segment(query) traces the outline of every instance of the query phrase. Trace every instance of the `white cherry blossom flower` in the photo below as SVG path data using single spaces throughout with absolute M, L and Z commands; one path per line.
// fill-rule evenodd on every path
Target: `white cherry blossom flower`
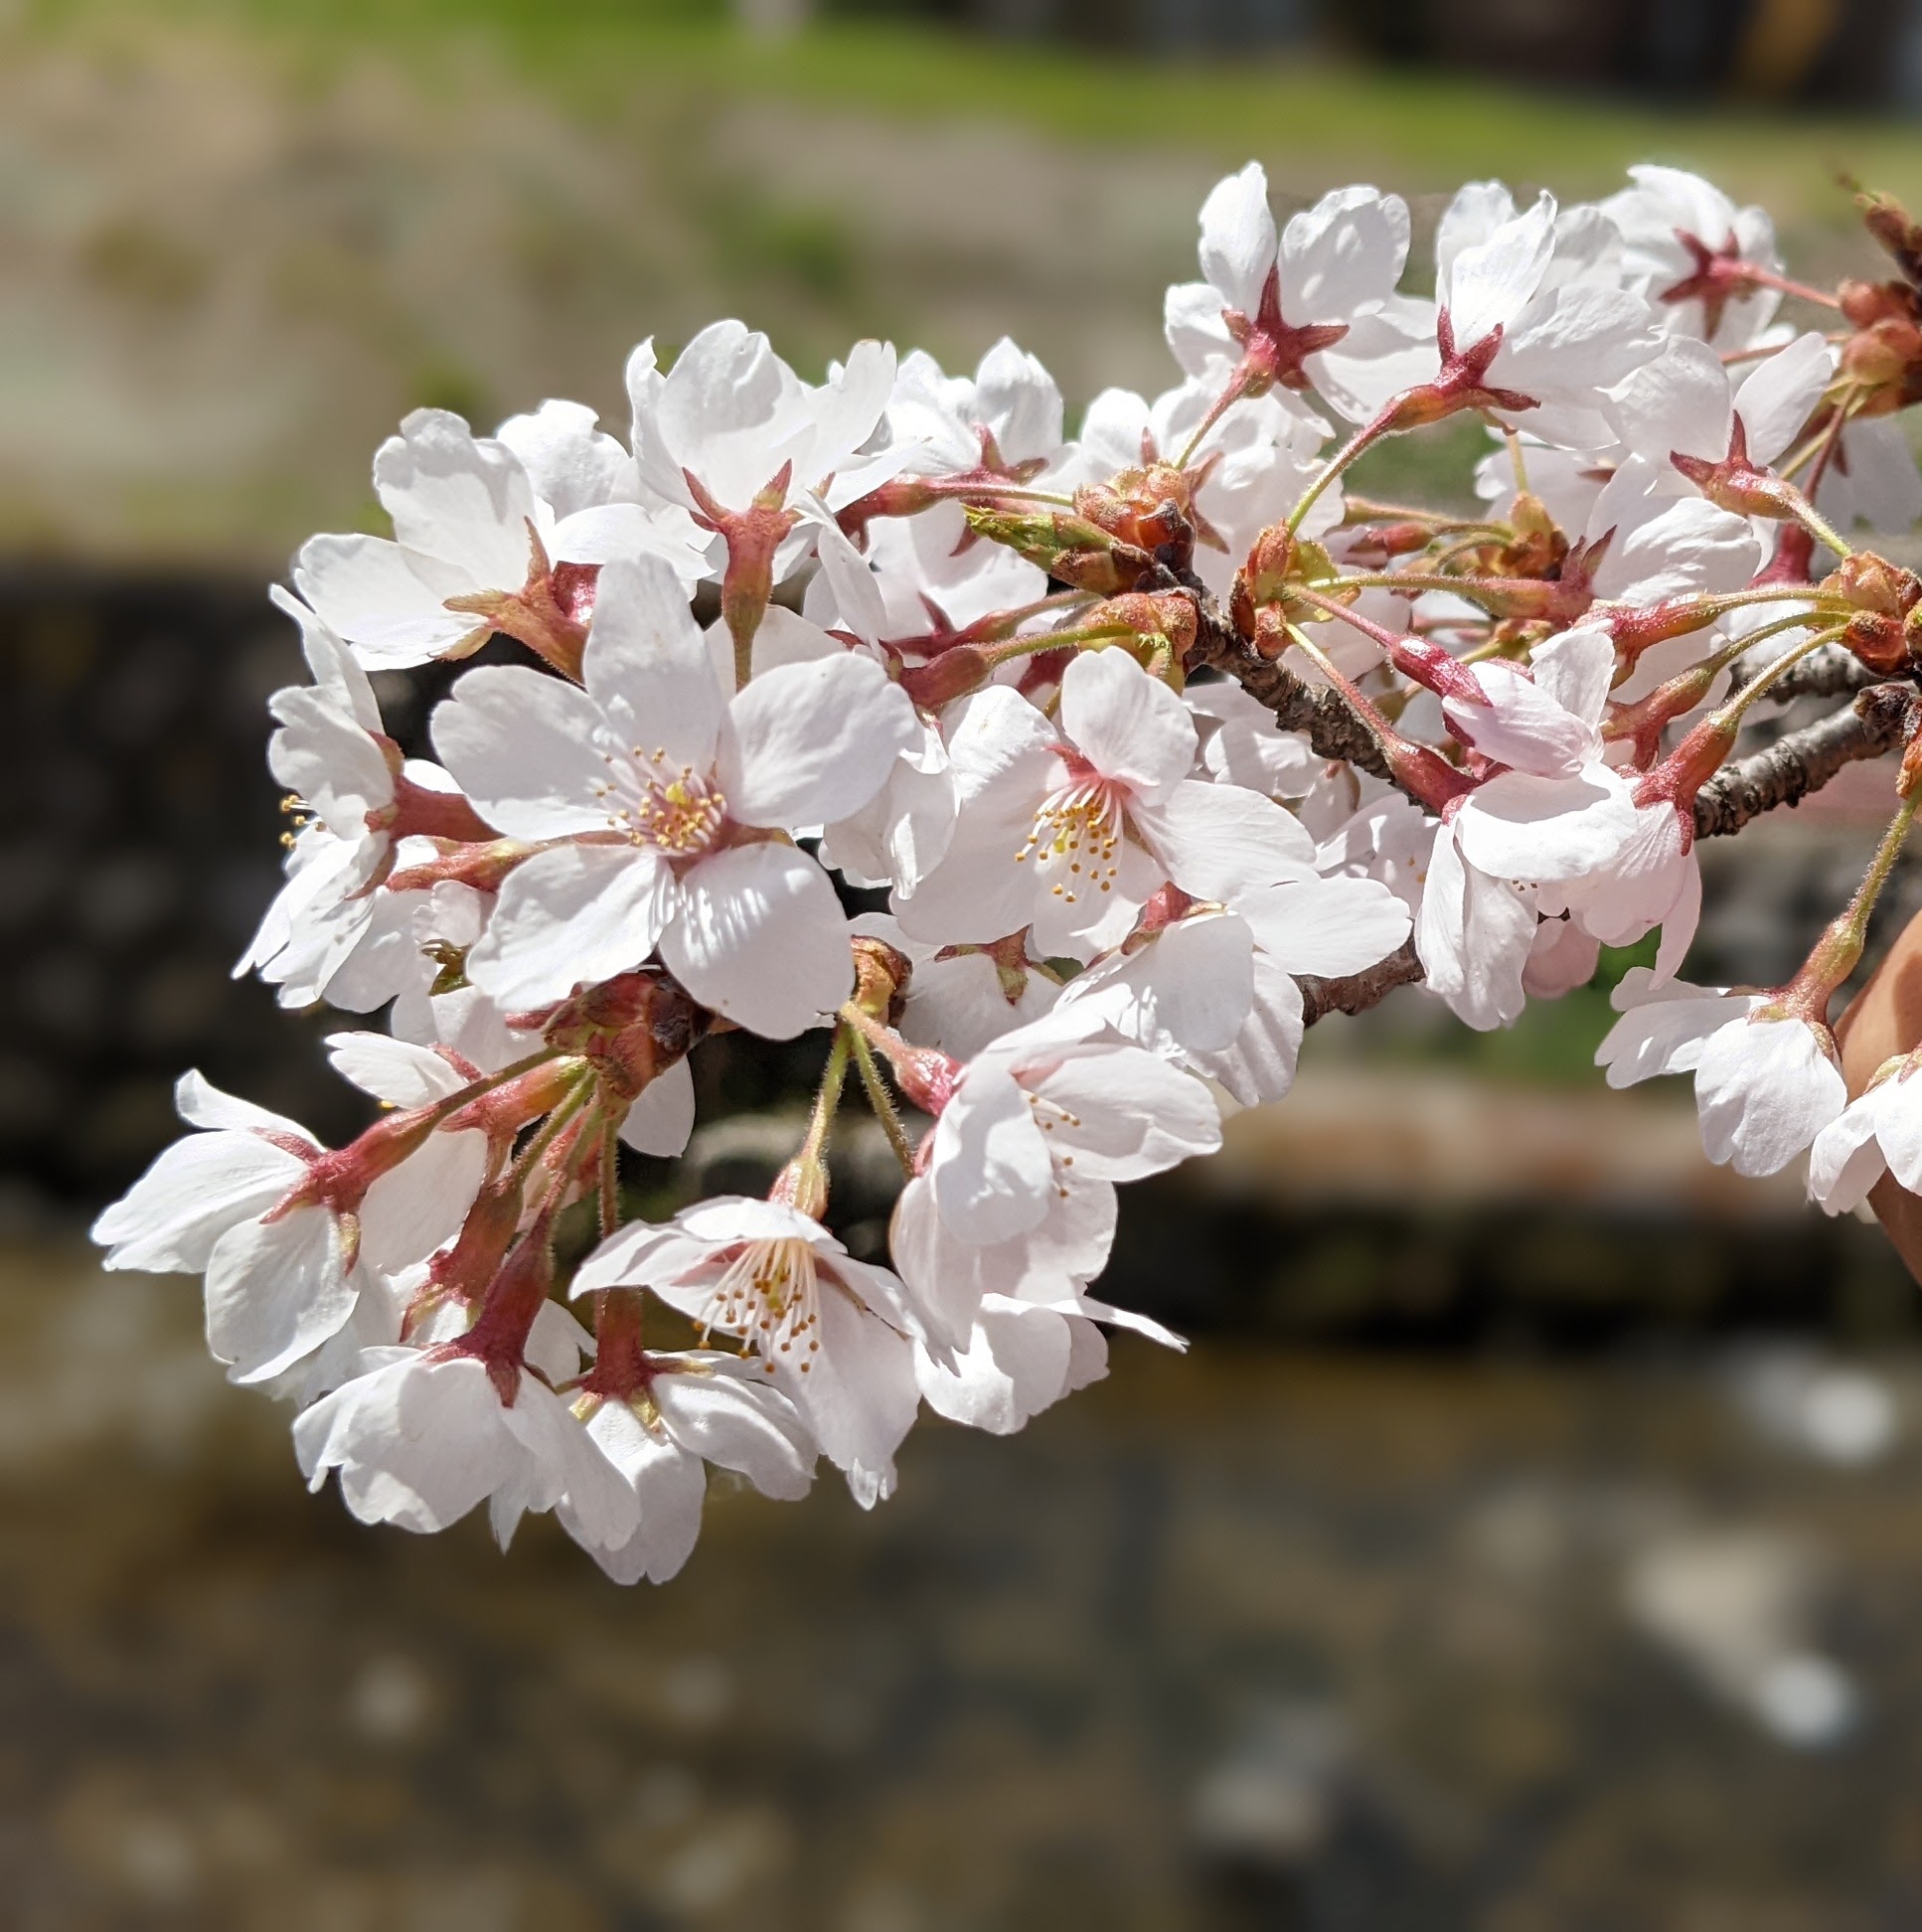
M 1641 297 L 1580 272 L 1580 240 L 1557 228 L 1555 200 L 1544 192 L 1532 207 L 1519 215 L 1505 187 L 1483 182 L 1463 189 L 1443 217 L 1437 236 L 1438 301 L 1447 326 L 1443 363 L 1455 354 L 1474 361 L 1479 387 L 1498 398 L 1494 413 L 1549 443 L 1587 449 L 1611 438 L 1612 426 L 1598 395 L 1628 375 L 1653 345 L 1651 313 Z
M 1352 420 L 1363 420 L 1383 397 L 1422 379 L 1433 363 L 1423 364 L 1424 341 L 1432 333 L 1432 308 L 1396 293 L 1409 245 L 1409 214 L 1400 198 L 1359 185 L 1333 191 L 1290 219 L 1277 239 L 1262 166 L 1253 162 L 1215 186 L 1201 209 L 1200 255 L 1205 281 L 1171 287 L 1165 303 L 1165 330 L 1172 352 L 1190 375 L 1210 380 L 1217 394 L 1228 369 L 1251 348 L 1272 360 L 1271 381 L 1296 389 L 1311 387 Z
M 1797 1157 L 1843 1111 L 1847 1096 L 1830 1030 L 1778 1008 L 1773 995 L 1699 988 L 1681 983 L 1662 986 L 1646 968 L 1629 972 L 1612 998 L 1622 1016 L 1596 1053 L 1614 1087 L 1662 1073 L 1692 1071 L 1704 1146 L 1711 1160 L 1750 1178 L 1776 1173 Z
M 456 1232 L 485 1175 L 486 1142 L 478 1133 L 430 1133 L 410 1145 L 397 1116 L 385 1161 L 363 1143 L 358 1151 L 332 1156 L 298 1124 L 218 1090 L 192 1071 L 176 1087 L 180 1114 L 198 1132 L 166 1149 L 131 1190 L 96 1218 L 91 1236 L 107 1248 L 105 1267 L 205 1274 L 209 1347 L 239 1382 L 266 1381 L 318 1348 L 348 1321 L 368 1268 L 393 1271 L 433 1251 Z
M 1857 1209 L 1886 1174 L 1908 1192 L 1922 1192 L 1922 1088 L 1912 1083 L 1918 1062 L 1913 1055 L 1893 1059 L 1878 1069 L 1865 1090 L 1820 1130 L 1811 1146 L 1809 1182 L 1811 1195 L 1832 1215 Z
M 349 641 L 369 668 L 400 668 L 462 652 L 485 640 L 493 624 L 470 600 L 519 595 L 544 563 L 593 565 L 646 555 L 664 560 L 691 588 L 704 569 L 691 523 L 641 506 L 631 464 L 610 463 L 589 412 L 552 403 L 539 416 L 515 418 L 498 438 L 476 438 L 461 418 L 441 409 L 415 409 L 376 455 L 375 490 L 394 525 L 394 541 L 361 534 L 310 538 L 295 563 L 294 585 L 327 624 Z M 529 466 L 561 497 L 559 506 L 540 493 Z
M 623 1528 L 620 1517 L 594 1522 L 563 1497 L 556 1517 L 616 1583 L 667 1582 L 683 1568 L 699 1536 L 709 1463 L 740 1474 L 771 1499 L 797 1501 L 811 1489 L 817 1449 L 797 1409 L 759 1371 L 731 1357 L 708 1351 L 648 1355 L 643 1381 L 629 1397 L 592 1397 L 584 1429 L 596 1448 L 633 1492 L 637 1511 L 630 1530 L 617 1540 L 607 1538 L 607 1528 Z
M 565 1404 L 536 1373 L 514 1368 L 504 1394 L 501 1376 L 480 1357 L 437 1347 L 369 1349 L 358 1374 L 302 1412 L 293 1425 L 294 1446 L 301 1468 L 315 1491 L 337 1470 L 342 1499 L 356 1518 L 424 1533 L 444 1529 L 488 1501 L 502 1541 L 522 1513 L 547 1511 L 566 1500 L 577 1537 L 617 1547 L 635 1534 L 638 1507 L 635 1492 L 596 1446 Z
M 1633 285 L 1651 301 L 1665 328 L 1700 337 L 1718 351 L 1744 350 L 1763 340 L 1782 298 L 1777 290 L 1741 277 L 1744 265 L 1778 276 L 1782 268 L 1769 216 L 1758 207 L 1738 209 L 1725 194 L 1700 177 L 1669 166 L 1641 165 L 1628 170 L 1635 185 L 1612 196 L 1601 206 L 1622 236 L 1624 264 Z
M 852 654 L 779 668 L 726 699 L 716 682 L 706 644 L 670 574 L 659 564 L 608 567 L 583 662 L 586 690 L 518 666 L 470 671 L 433 718 L 435 743 L 470 796 L 504 833 L 548 845 L 508 874 L 485 933 L 467 956 L 468 978 L 507 1008 L 538 1006 L 639 964 L 658 945 L 668 967 L 701 1003 L 768 1037 L 792 1037 L 838 1006 L 852 983 L 844 919 L 820 866 L 777 833 L 843 818 L 870 798 L 918 731 L 910 705 L 874 663 Z
M 1122 650 L 1078 653 L 1063 677 L 1056 724 L 1006 687 L 990 687 L 952 709 L 948 744 L 961 811 L 946 855 L 912 894 L 896 894 L 894 911 L 908 934 L 935 943 L 986 943 L 1029 926 L 1046 955 L 1089 956 L 1124 937 L 1141 905 L 1169 879 L 1197 897 L 1223 898 L 1238 888 L 1271 884 L 1312 871 L 1313 845 L 1290 814 L 1260 793 L 1192 777 L 1199 747 L 1195 724 L 1179 697 Z
M 791 1401 L 829 1461 L 845 1472 L 855 1499 L 868 1508 L 893 1492 L 893 1456 L 917 1408 L 909 1334 L 918 1320 L 897 1279 L 886 1270 L 855 1260 L 818 1221 L 781 1203 L 720 1196 L 683 1211 L 666 1225 L 634 1223 L 609 1238 L 580 1266 L 571 1290 L 575 1297 L 610 1287 L 643 1286 L 711 1331 L 737 1337 L 758 1354 L 775 1386 Z
M 1116 1039 L 1098 1012 L 1058 1010 L 997 1041 L 960 1069 L 933 1131 L 926 1171 L 941 1218 L 963 1239 L 985 1244 L 1007 1240 L 1041 1225 L 1055 1200 L 1084 1183 L 1129 1180 L 1154 1174 L 1220 1145 L 1218 1114 L 1204 1087 L 1145 1050 Z

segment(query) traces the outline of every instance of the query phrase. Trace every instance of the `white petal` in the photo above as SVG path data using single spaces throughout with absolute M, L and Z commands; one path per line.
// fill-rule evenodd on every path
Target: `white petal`
M 467 955 L 467 976 L 502 1008 L 514 1013 L 564 998 L 576 985 L 604 980 L 640 964 L 653 948 L 676 902 L 676 885 L 667 863 L 649 847 L 568 844 L 538 854 L 514 869 L 504 882 L 486 931 Z
M 218 1132 L 191 1136 L 166 1148 L 124 1198 L 105 1208 L 92 1225 L 91 1239 L 109 1247 L 104 1266 L 160 1272 L 204 1272 L 215 1243 L 237 1224 L 268 1210 L 306 1176 L 306 1164 L 299 1157 L 249 1132 Z
M 1358 972 L 1384 959 L 1408 937 L 1412 920 L 1405 905 L 1386 886 L 1369 878 L 1310 878 L 1243 893 L 1234 900 L 1235 910 L 1249 923 L 1262 950 L 1289 972 L 1339 976 Z
M 536 501 L 525 471 L 509 449 L 492 439 L 477 440 L 463 419 L 446 410 L 423 408 L 412 411 L 375 455 L 374 483 L 401 545 L 462 567 L 479 586 L 517 591 L 528 577 L 531 556 L 529 526 L 537 517 Z
M 487 822 L 511 837 L 535 840 L 607 830 L 609 814 L 601 793 L 608 772 L 604 753 L 614 748 L 598 710 L 586 694 L 560 679 L 521 666 L 485 667 L 468 672 L 456 682 L 451 698 L 434 709 L 431 725 L 434 744 L 441 761 Z
M 918 748 L 922 733 L 912 704 L 874 660 L 846 653 L 782 667 L 756 677 L 729 704 L 716 766 L 730 815 L 741 824 L 789 829 L 829 824 L 863 809 L 881 788 L 900 754 Z
M 1060 721 L 1067 735 L 1100 774 L 1153 797 L 1182 780 L 1195 764 L 1198 741 L 1192 718 L 1176 694 L 1122 649 L 1080 651 L 1066 669 L 1060 688 Z
M 766 1496 L 795 1501 L 810 1489 L 817 1450 L 798 1411 L 778 1389 L 726 1370 L 723 1357 L 712 1374 L 662 1373 L 650 1384 L 650 1391 L 669 1430 L 679 1442 L 709 1461 L 747 1476 Z
M 959 1236 L 977 1243 L 1003 1242 L 1040 1224 L 1046 1214 L 1053 1170 L 1048 1149 L 1024 1090 L 1003 1070 L 976 1065 L 937 1122 L 928 1175 L 941 1217 Z
M 695 865 L 681 882 L 682 905 L 660 939 L 662 958 L 697 1001 L 766 1039 L 791 1039 L 837 1009 L 853 987 L 853 969 L 846 922 L 831 885 L 817 863 L 789 845 L 761 843 L 727 849 Z
M 1135 823 L 1177 885 L 1196 897 L 1230 902 L 1243 890 L 1303 876 L 1314 869 L 1315 844 L 1295 816 L 1269 798 L 1236 785 L 1184 779 L 1157 802 L 1136 807 Z
M 1204 1084 L 1142 1049 L 1121 1046 L 1067 1059 L 1036 1085 L 1043 1104 L 1035 1111 L 1045 1122 L 1055 1107 L 1065 1114 L 1050 1136 L 1071 1159 L 1078 1177 L 1122 1182 L 1160 1172 L 1196 1155 L 1214 1152 L 1220 1145 L 1219 1113 Z
M 244 1221 L 221 1237 L 209 1257 L 205 1285 L 208 1346 L 215 1359 L 230 1365 L 234 1380 L 244 1382 L 268 1379 L 319 1346 L 345 1323 L 354 1306 L 357 1291 L 345 1271 L 338 1227 L 331 1212 L 319 1208 L 298 1208 L 270 1222 Z
M 1276 257 L 1276 230 L 1268 203 L 1265 173 L 1259 163 L 1249 162 L 1240 172 L 1221 181 L 1209 194 L 1201 209 L 1200 255 L 1202 271 L 1227 305 L 1252 318 L 1259 305 L 1263 285 Z
M 621 748 L 644 757 L 663 750 L 668 764 L 689 766 L 703 775 L 711 768 L 724 702 L 715 683 L 704 640 L 675 571 L 658 559 L 646 558 L 606 565 L 598 579 L 593 618 L 583 662 L 583 677 L 592 700 L 600 708 Z
M 483 620 L 446 609 L 446 599 L 471 594 L 479 587 L 464 569 L 376 537 L 352 534 L 315 536 L 301 548 L 292 573 L 297 590 L 327 624 L 351 641 L 361 663 L 369 668 L 404 668 L 429 662 L 473 634 Z

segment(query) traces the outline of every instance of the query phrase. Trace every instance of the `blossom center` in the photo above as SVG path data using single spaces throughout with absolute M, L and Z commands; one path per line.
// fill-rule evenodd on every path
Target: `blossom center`
M 778 1359 L 801 1351 L 800 1372 L 807 1372 L 820 1346 L 818 1278 L 813 1247 L 803 1238 L 788 1236 L 747 1242 L 716 1284 L 706 1320 L 714 1327 L 737 1334 L 773 1366 Z
M 638 746 L 632 750 L 632 785 L 624 785 L 612 779 L 597 782 L 596 794 L 608 803 L 608 827 L 633 843 L 683 857 L 696 857 L 710 850 L 720 839 L 726 824 L 725 800 L 711 779 L 690 765 L 673 766 L 663 748 L 649 752 Z M 610 767 L 616 763 L 611 753 L 605 755 Z
M 1018 864 L 1034 861 L 1040 871 L 1061 873 L 1050 890 L 1071 905 L 1084 893 L 1111 891 L 1118 870 L 1118 856 L 1126 830 L 1121 789 L 1092 772 L 1081 772 L 1050 794 L 1037 809 L 1028 840 L 1015 857 Z

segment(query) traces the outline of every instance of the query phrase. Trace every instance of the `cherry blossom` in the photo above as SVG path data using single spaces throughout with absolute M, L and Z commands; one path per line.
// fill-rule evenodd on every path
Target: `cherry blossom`
M 1922 1188 L 1907 1059 L 1848 1102 L 1827 1014 L 1856 969 L 1922 793 L 1922 578 L 1855 534 L 1922 520 L 1905 412 L 1922 394 L 1922 228 L 1884 196 L 1857 198 L 1879 264 L 1824 290 L 1785 275 L 1767 219 L 1690 174 L 1650 166 L 1602 203 L 1518 205 L 1501 183 L 1469 183 L 1439 220 L 1434 295 L 1407 286 L 1408 209 L 1372 186 L 1338 187 L 1278 227 L 1254 163 L 1206 197 L 1197 280 L 1167 291 L 1168 382 L 1098 393 L 1071 437 L 1051 374 L 1005 337 L 967 375 L 867 340 L 811 385 L 744 321 L 715 322 L 664 366 L 649 338 L 627 358 L 628 440 L 557 398 L 480 435 L 445 410 L 416 410 L 375 458 L 391 534 L 314 537 L 273 601 L 298 627 L 310 679 L 272 694 L 266 759 L 289 814 L 284 877 L 242 960 L 288 1005 L 336 1009 L 323 1048 L 370 1118 L 341 1148 L 187 1075 L 181 1139 L 94 1225 L 109 1266 L 204 1275 L 209 1346 L 233 1376 L 293 1404 L 297 1461 L 362 1520 L 435 1531 L 484 1504 L 503 1544 L 526 1513 L 549 1511 L 612 1579 L 672 1578 L 697 1542 L 711 1466 L 796 1502 L 824 1456 L 865 1508 L 888 1498 L 919 1411 L 1003 1435 L 1105 1372 L 1110 1328 L 1184 1348 L 1152 1312 L 1109 1300 L 1120 1187 L 1218 1148 L 1228 1113 L 1286 1101 L 1324 1016 L 1428 1000 L 1487 1030 L 1621 968 L 1602 952 L 1662 932 L 1654 959 L 1622 977 L 1598 1058 L 1612 1086 L 1688 1073 L 1708 1156 L 1755 1176 L 1809 1157 L 1810 1189 L 1832 1212 L 1859 1207 L 1883 1176 Z M 1889 819 L 1859 887 L 1783 985 L 1718 991 L 1679 979 L 1701 906 L 1698 848 L 1859 764 Z M 660 1172 L 766 1040 L 817 1075 L 768 1198 L 684 1199 Z M 1374 453 L 1459 415 L 1481 422 L 1489 452 L 1452 486 L 1382 501 Z M 856 1107 L 901 1177 L 890 1213 L 834 1200 Z M 499 639 L 528 655 L 433 676 L 429 761 L 389 679 Z M 665 1221 L 634 1219 L 636 1199 L 683 1201 Z M 1784 301 L 1826 311 L 1798 333 Z
M 910 707 L 873 663 L 853 654 L 777 669 L 728 700 L 717 685 L 705 643 L 670 573 L 654 564 L 609 566 L 583 661 L 584 692 L 518 666 L 470 671 L 434 717 L 435 745 L 491 824 L 542 846 L 507 875 L 486 931 L 467 958 L 473 981 L 505 1006 L 535 1006 L 638 964 L 658 943 L 671 970 L 713 1010 L 778 1039 L 804 1030 L 841 1001 L 850 980 L 843 920 L 821 868 L 778 834 L 846 817 L 877 791 L 897 754 L 918 737 Z

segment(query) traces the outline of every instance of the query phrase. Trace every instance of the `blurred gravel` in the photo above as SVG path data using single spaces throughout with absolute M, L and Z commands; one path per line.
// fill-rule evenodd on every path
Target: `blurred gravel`
M 501 1558 L 476 1522 L 429 1542 L 352 1525 L 332 1495 L 304 1497 L 276 1412 L 226 1386 L 201 1354 L 190 1282 L 99 1277 L 73 1248 L 9 1249 L 0 1265 L 0 1895 L 21 1932 L 146 1927 L 400 1932 L 709 1926 L 754 1932 L 1047 1932 L 1071 1926 L 1412 1932 L 1872 1932 L 1922 1922 L 1922 1852 L 1911 1801 L 1922 1771 L 1922 1663 L 1911 1638 L 1922 1573 L 1922 1365 L 1906 1355 L 1827 1370 L 1809 1352 L 1555 1365 L 1293 1356 L 1211 1340 L 1181 1364 L 1123 1339 L 1112 1378 L 1008 1442 L 925 1426 L 906 1450 L 901 1495 L 869 1519 L 833 1483 L 791 1508 L 717 1485 L 703 1546 L 675 1586 L 620 1592 L 540 1521 Z M 1756 1409 L 1758 1387 L 1801 1388 L 1820 1370 L 1873 1382 L 1887 1411 L 1871 1452 L 1846 1465 Z

